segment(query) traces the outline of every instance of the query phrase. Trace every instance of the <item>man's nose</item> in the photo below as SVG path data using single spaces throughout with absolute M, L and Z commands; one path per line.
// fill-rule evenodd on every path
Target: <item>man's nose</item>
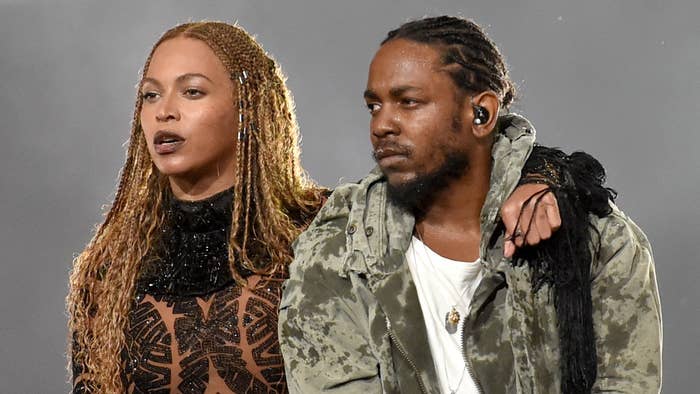
M 400 133 L 400 128 L 399 126 L 400 120 L 395 111 L 392 111 L 390 107 L 384 107 L 377 112 L 373 117 L 370 126 L 372 135 L 377 138 L 384 138 L 390 135 Z

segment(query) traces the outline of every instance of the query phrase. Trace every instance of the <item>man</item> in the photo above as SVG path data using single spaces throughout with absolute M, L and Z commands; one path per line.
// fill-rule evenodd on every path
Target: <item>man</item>
M 280 310 L 280 340 L 291 392 L 448 393 L 658 392 L 660 388 L 660 310 L 650 246 L 640 229 L 612 204 L 613 192 L 603 187 L 604 171 L 594 158 L 582 153 L 567 156 L 555 150 L 534 146 L 534 129 L 522 116 L 498 113 L 508 109 L 514 93 L 500 52 L 476 24 L 459 18 L 437 17 L 410 22 L 389 33 L 371 62 L 365 97 L 371 116 L 370 133 L 378 168 L 357 184 L 338 187 L 308 230 L 295 242 L 295 258 Z M 499 208 L 523 175 L 526 181 L 549 183 L 533 200 L 550 190 L 556 195 L 562 217 L 562 229 L 539 246 L 523 248 L 511 259 L 504 257 L 504 245 L 514 240 L 520 245 L 543 215 L 536 215 L 507 230 L 500 225 Z

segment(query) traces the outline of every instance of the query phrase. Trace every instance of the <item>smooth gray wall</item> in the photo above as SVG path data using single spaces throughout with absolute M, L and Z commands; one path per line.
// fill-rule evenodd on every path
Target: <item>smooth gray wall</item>
M 162 1 L 0 2 L 0 191 L 0 248 L 3 258 L 0 270 L 0 393 L 58 393 L 67 391 L 64 353 L 66 338 L 64 303 L 71 260 L 88 241 L 95 223 L 101 220 L 101 206 L 111 201 L 123 159 L 133 107 L 138 72 L 152 44 L 164 30 L 180 22 L 205 18 L 241 22 L 283 66 L 295 97 L 303 138 L 303 163 L 315 179 L 329 186 L 358 179 L 372 167 L 367 129 L 368 119 L 362 100 L 368 62 L 387 31 L 410 18 L 447 13 L 471 17 L 485 26 L 508 59 L 514 80 L 520 85 L 521 100 L 516 109 L 534 121 L 541 144 L 584 150 L 599 158 L 609 171 L 609 184 L 620 192 L 619 205 L 646 231 L 654 248 L 664 316 L 665 393 L 695 393 L 700 345 L 699 234 L 700 211 L 695 203 L 700 190 L 700 161 L 695 153 L 700 145 L 697 117 L 700 113 L 700 2 L 695 0 L 523 1 L 274 1 L 166 2 Z

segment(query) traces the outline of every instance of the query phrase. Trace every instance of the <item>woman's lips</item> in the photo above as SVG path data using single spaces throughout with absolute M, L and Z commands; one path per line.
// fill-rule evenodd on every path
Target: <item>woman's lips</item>
M 171 131 L 165 130 L 161 130 L 156 133 L 153 140 L 154 149 L 156 153 L 161 155 L 170 154 L 176 152 L 185 143 L 185 139 L 176 133 Z
M 161 154 L 161 155 L 174 153 L 176 151 L 181 147 L 184 142 L 185 141 L 176 141 L 174 142 L 167 142 L 159 144 L 154 145 L 154 149 L 157 154 Z

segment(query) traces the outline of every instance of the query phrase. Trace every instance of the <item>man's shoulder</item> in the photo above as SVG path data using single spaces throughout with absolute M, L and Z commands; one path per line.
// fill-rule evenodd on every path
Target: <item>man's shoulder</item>
M 644 244 L 644 246 L 648 246 L 648 241 L 646 236 L 635 222 L 613 203 L 610 203 L 612 210 L 610 214 L 601 218 L 595 217 L 593 223 L 598 233 L 601 234 L 601 244 L 613 244 L 620 241 L 628 241 L 630 240 Z
M 342 184 L 335 188 L 322 208 L 306 230 L 302 232 L 293 245 L 295 257 L 295 264 L 307 265 L 316 261 L 323 261 L 332 266 L 334 261 L 343 256 L 346 247 L 347 235 L 354 230 L 347 225 L 352 212 L 356 204 L 366 196 L 369 186 L 379 178 L 373 172 L 358 182 Z
M 334 188 L 331 194 L 313 222 L 312 226 L 335 220 L 339 218 L 347 218 L 354 205 L 359 201 L 364 199 L 371 185 L 382 179 L 381 173 L 376 167 L 373 171 L 359 181 L 352 183 L 345 183 Z
M 335 189 L 315 218 L 306 230 L 302 232 L 293 244 L 294 258 L 294 265 L 299 268 L 306 267 L 321 261 L 326 265 L 332 265 L 336 257 L 340 257 L 344 250 L 346 242 L 346 230 L 351 204 L 348 198 L 351 191 L 344 187 Z
M 651 255 L 651 247 L 646 236 L 637 224 L 611 201 L 612 212 L 608 215 L 603 217 L 598 217 L 592 214 L 592 224 L 595 232 L 594 239 L 598 241 L 598 249 L 596 265 L 598 265 L 593 267 L 594 271 L 598 271 L 604 268 L 600 265 L 610 261 L 625 248 L 632 248 L 641 250 Z

